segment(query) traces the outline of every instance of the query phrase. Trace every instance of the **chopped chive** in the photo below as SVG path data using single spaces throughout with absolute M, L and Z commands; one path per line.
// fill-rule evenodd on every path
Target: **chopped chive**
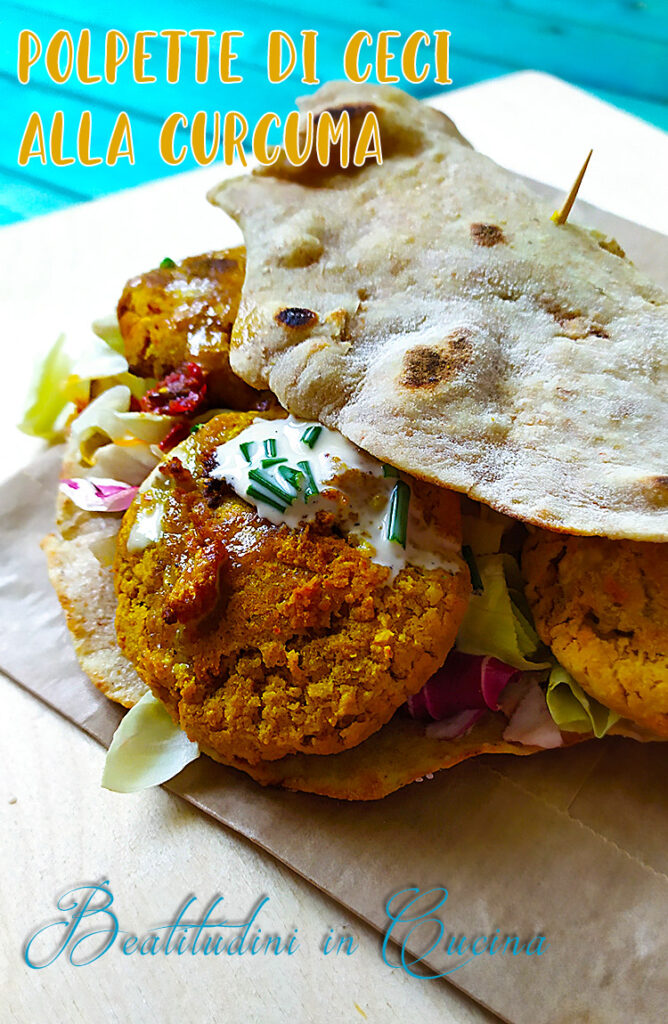
M 246 492 L 247 495 L 272 507 L 284 514 L 288 505 L 281 503 L 269 495 L 266 494 L 252 484 L 250 484 Z
M 159 267 L 162 269 L 175 267 L 176 265 L 175 261 L 168 257 L 166 257 L 161 260 Z
M 472 586 L 474 594 L 479 594 L 484 591 L 484 587 L 472 549 L 469 545 L 462 546 L 462 555 L 469 568 Z
M 295 495 L 285 490 L 273 479 L 265 472 L 259 469 L 251 469 L 248 474 L 249 478 L 262 486 L 282 500 L 290 504 L 294 501 Z
M 252 461 L 252 453 L 256 446 L 256 442 L 248 441 L 250 442 L 245 442 L 240 445 L 240 449 L 246 461 L 249 463 Z
M 272 458 L 276 456 L 277 452 L 276 443 L 276 439 L 271 438 L 264 441 L 264 449 L 266 457 Z
M 272 458 L 263 458 L 261 461 L 261 468 L 269 468 L 276 465 L 287 462 L 287 458 L 283 457 L 276 457 Z
M 191 427 L 190 432 L 191 435 L 196 433 L 206 424 L 202 423 L 196 423 Z
M 304 475 L 302 472 L 289 466 L 281 465 L 278 470 L 278 473 L 286 480 L 288 484 L 295 488 L 296 491 L 299 491 Z
M 301 438 L 302 443 L 313 449 L 322 431 L 322 426 L 311 426 L 306 429 Z
M 411 493 L 409 485 L 399 479 L 393 489 L 390 499 L 388 534 L 388 540 L 399 543 L 405 548 L 406 544 L 408 517 L 408 510 Z
M 303 490 L 304 494 L 306 498 L 319 493 L 319 492 L 309 461 L 301 461 L 296 464 L 306 479 L 306 485 Z
M 382 464 L 383 476 L 386 478 L 399 478 L 399 471 L 394 467 L 388 464 Z

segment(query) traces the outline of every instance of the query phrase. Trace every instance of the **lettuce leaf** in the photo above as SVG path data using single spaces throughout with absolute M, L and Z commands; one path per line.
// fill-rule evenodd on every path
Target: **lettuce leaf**
M 463 545 L 469 546 L 476 557 L 487 554 L 498 553 L 503 535 L 514 523 L 512 519 L 486 506 L 480 505 L 476 509 L 476 514 L 463 513 L 462 519 Z
M 483 585 L 482 593 L 472 595 L 456 640 L 456 648 L 464 653 L 491 656 L 516 668 L 530 671 L 549 667 L 550 663 L 533 627 L 523 593 L 521 575 L 516 560 L 509 554 L 496 554 L 478 555 L 476 561 Z
M 52 442 L 62 436 L 62 424 L 60 418 L 70 400 L 66 390 L 66 383 L 72 371 L 72 359 L 66 350 L 66 335 L 60 335 L 39 366 L 28 397 L 27 408 L 19 428 L 25 433 Z
M 102 779 L 102 787 L 117 792 L 127 793 L 136 792 L 163 783 L 176 775 L 189 763 L 199 756 L 199 749 L 173 721 L 163 704 L 149 692 L 127 713 L 116 730 L 107 754 Z
M 549 676 L 547 692 L 547 705 L 553 719 L 560 729 L 567 732 L 585 733 L 593 732 L 596 738 L 602 738 L 619 719 L 619 715 L 604 706 L 588 695 L 566 670 L 559 664 L 555 664 Z

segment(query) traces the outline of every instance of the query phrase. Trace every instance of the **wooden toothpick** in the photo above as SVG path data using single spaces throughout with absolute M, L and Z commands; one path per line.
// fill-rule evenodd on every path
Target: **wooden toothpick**
M 572 187 L 561 208 L 553 214 L 551 219 L 558 225 L 562 225 L 566 222 L 576 198 L 590 160 L 593 150 L 590 150 L 582 167 Z

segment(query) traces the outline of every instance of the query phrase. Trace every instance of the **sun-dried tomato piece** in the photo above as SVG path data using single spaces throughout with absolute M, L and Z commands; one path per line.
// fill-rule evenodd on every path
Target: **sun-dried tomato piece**
M 159 444 L 160 451 L 168 452 L 183 440 L 191 433 L 192 425 L 188 420 L 175 423 L 163 439 Z
M 206 405 L 207 388 L 206 375 L 197 364 L 189 362 L 183 364 L 176 370 L 164 377 L 155 388 L 147 392 L 140 400 L 142 411 L 174 416 L 192 415 L 202 410 Z

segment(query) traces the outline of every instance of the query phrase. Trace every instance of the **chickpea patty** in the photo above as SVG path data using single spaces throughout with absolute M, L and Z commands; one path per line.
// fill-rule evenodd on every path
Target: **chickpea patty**
M 410 694 L 416 693 L 446 658 L 465 610 L 470 587 L 468 572 L 458 553 L 453 552 L 453 570 L 405 567 L 391 581 L 389 568 L 376 563 L 342 536 L 327 512 L 293 529 L 264 520 L 223 481 L 210 478 L 214 449 L 251 424 L 255 414 L 223 413 L 178 447 L 156 472 L 126 514 L 120 533 L 115 570 L 118 605 L 116 625 L 120 646 L 145 681 L 189 736 L 214 751 L 221 760 L 243 759 L 253 764 L 294 753 L 331 754 L 355 746 L 381 727 Z M 458 544 L 460 539 L 458 496 L 413 480 L 427 521 Z M 161 507 L 160 536 L 137 550 L 136 526 Z
M 119 300 L 117 312 L 127 360 L 132 372 L 141 376 L 160 378 L 176 370 L 185 363 L 194 362 L 206 373 L 211 404 L 240 409 L 260 407 L 269 396 L 252 388 L 234 374 L 229 365 L 230 334 L 238 309 L 245 271 L 245 249 L 237 248 L 187 258 L 179 262 L 163 261 L 163 265 L 128 281 Z
M 541 639 L 551 647 L 558 660 L 589 694 L 611 709 L 662 737 L 668 737 L 668 545 L 592 537 L 569 536 L 540 530 L 530 535 L 524 546 L 522 564 L 527 583 L 526 591 Z

